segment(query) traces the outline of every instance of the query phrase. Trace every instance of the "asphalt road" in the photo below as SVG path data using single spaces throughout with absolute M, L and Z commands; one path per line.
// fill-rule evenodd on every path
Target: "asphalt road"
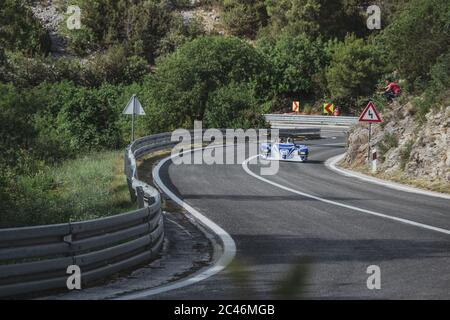
M 161 177 L 172 191 L 228 232 L 236 242 L 237 250 L 235 261 L 241 266 L 238 273 L 231 267 L 211 278 L 185 288 L 150 297 L 150 299 L 233 299 L 246 298 L 255 299 L 274 298 L 273 292 L 293 269 L 295 265 L 300 265 L 303 271 L 304 279 L 302 286 L 295 285 L 295 291 L 301 291 L 301 297 L 311 299 L 450 299 L 450 236 L 445 234 L 320 201 L 285 190 L 249 175 L 241 164 L 231 165 L 176 165 L 169 163 L 161 169 Z M 311 155 L 309 163 L 280 163 L 280 173 L 265 178 L 292 189 L 339 203 L 444 229 L 450 230 L 450 201 L 443 199 L 399 191 L 340 175 L 326 168 L 324 162 L 331 157 L 344 152 L 342 135 L 330 132 L 328 138 L 309 142 Z M 368 277 L 367 268 L 372 265 L 381 267 L 381 290 L 368 290 L 366 282 Z M 248 168 L 259 175 L 259 165 L 255 164 Z

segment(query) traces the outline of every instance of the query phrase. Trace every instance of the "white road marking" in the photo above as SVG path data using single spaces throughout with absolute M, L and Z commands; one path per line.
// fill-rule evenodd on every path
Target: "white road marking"
M 450 195 L 441 193 L 424 190 L 417 188 L 409 186 L 402 185 L 398 183 L 393 182 L 380 179 L 349 170 L 337 167 L 337 163 L 341 161 L 345 157 L 345 153 L 332 158 L 328 159 L 325 164 L 329 169 L 338 173 L 345 176 L 357 178 L 361 180 L 380 185 L 393 189 L 411 193 L 421 194 L 423 195 L 441 198 L 450 200 Z
M 181 155 L 202 150 L 206 148 L 200 148 L 192 150 L 188 150 L 177 155 L 172 155 L 160 161 L 153 171 L 153 177 L 156 184 L 165 194 L 183 208 L 200 224 L 209 231 L 221 239 L 223 247 L 223 252 L 221 256 L 214 264 L 214 265 L 187 278 L 170 284 L 152 289 L 142 291 L 132 294 L 125 295 L 118 298 L 117 300 L 129 300 L 144 299 L 154 295 L 182 288 L 199 282 L 207 279 L 224 270 L 232 261 L 236 254 L 236 244 L 230 235 L 223 229 L 177 196 L 165 185 L 160 176 L 160 170 L 167 162 Z
M 260 156 L 255 156 L 250 158 L 243 162 L 242 166 L 246 173 L 264 182 L 284 190 L 306 197 L 322 202 L 341 207 L 364 213 L 386 219 L 392 220 L 417 227 L 441 233 L 448 235 L 450 235 L 450 230 L 445 229 L 432 226 L 409 220 L 373 211 L 364 209 L 357 207 L 326 199 L 296 190 L 269 180 L 258 175 L 251 171 L 248 167 L 248 162 Z

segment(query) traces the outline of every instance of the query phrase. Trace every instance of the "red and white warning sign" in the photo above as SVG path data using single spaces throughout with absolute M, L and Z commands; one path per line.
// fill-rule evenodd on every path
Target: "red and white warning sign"
M 359 119 L 359 122 L 378 123 L 382 122 L 382 119 L 380 115 L 376 109 L 375 105 L 373 102 L 369 102 L 368 106 L 365 109 L 361 115 Z
M 299 101 L 293 101 L 293 103 L 292 108 L 293 112 L 299 112 L 300 110 L 300 105 Z

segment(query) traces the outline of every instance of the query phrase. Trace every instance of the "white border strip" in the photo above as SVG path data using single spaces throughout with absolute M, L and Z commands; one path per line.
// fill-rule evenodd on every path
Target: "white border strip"
M 357 178 L 364 181 L 376 184 L 393 189 L 407 192 L 429 196 L 441 198 L 445 199 L 450 200 L 450 195 L 442 193 L 424 190 L 419 188 L 412 187 L 389 181 L 384 180 L 366 175 L 346 169 L 337 167 L 337 163 L 344 159 L 345 153 L 334 157 L 327 160 L 325 164 L 327 168 L 340 174 L 346 176 L 350 177 Z
M 264 182 L 284 190 L 306 197 L 322 202 L 367 214 L 399 222 L 421 228 L 445 234 L 450 236 L 450 230 L 448 230 L 424 224 L 410 220 L 405 219 L 380 213 L 373 211 L 364 209 L 338 202 L 322 198 L 290 188 L 269 180 L 258 175 L 251 171 L 248 167 L 248 162 L 260 156 L 255 156 L 250 158 L 243 162 L 242 166 L 246 173 Z
M 142 291 L 132 294 L 124 295 L 117 298 L 117 300 L 134 300 L 147 298 L 154 295 L 182 288 L 199 282 L 209 278 L 224 270 L 232 261 L 236 254 L 236 245 L 233 239 L 226 231 L 209 219 L 201 214 L 201 213 L 178 197 L 165 185 L 160 176 L 160 170 L 166 163 L 183 154 L 199 151 L 205 148 L 199 148 L 192 150 L 188 150 L 179 154 L 170 156 L 160 161 L 153 171 L 153 177 L 156 184 L 161 190 L 165 194 L 188 212 L 195 220 L 209 231 L 219 237 L 222 243 L 223 248 L 223 252 L 221 256 L 214 264 L 214 265 L 187 278 L 164 286 Z

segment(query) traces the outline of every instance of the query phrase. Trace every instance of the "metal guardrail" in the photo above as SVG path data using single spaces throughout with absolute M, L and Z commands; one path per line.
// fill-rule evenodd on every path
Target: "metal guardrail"
M 133 199 L 138 201 L 140 209 L 132 212 L 94 220 L 33 227 L 4 229 L 0 229 L 0 297 L 14 297 L 52 290 L 62 290 L 67 289 L 66 281 L 69 276 L 66 272 L 70 265 L 80 266 L 82 286 L 90 285 L 119 272 L 133 268 L 155 259 L 163 246 L 164 234 L 164 224 L 161 209 L 161 198 L 159 192 L 154 188 L 137 179 L 136 159 L 154 151 L 170 145 L 170 134 L 162 134 L 139 139 L 126 149 L 125 162 L 125 172 Z
M 345 117 L 325 116 L 303 115 L 288 115 L 266 114 L 264 116 L 267 122 L 271 124 L 272 128 L 276 128 L 280 129 L 301 127 L 303 125 L 316 125 L 325 126 L 323 125 L 338 126 L 349 127 L 357 123 L 358 119 L 357 117 Z

